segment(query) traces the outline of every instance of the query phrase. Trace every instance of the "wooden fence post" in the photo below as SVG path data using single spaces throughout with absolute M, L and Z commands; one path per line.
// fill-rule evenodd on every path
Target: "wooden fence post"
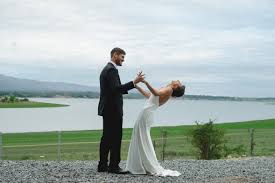
M 62 160 L 61 159 L 61 131 L 58 131 L 58 138 L 57 147 L 57 151 L 58 161 Z
M 165 150 L 167 138 L 167 131 L 162 130 L 161 135 L 162 133 L 162 161 L 166 160 L 165 159 Z
M 3 156 L 3 149 L 2 136 L 2 132 L 0 132 L 0 160 L 2 160 Z
M 253 152 L 255 144 L 254 141 L 254 129 L 252 128 L 249 130 L 250 134 L 250 156 L 253 156 L 255 154 Z

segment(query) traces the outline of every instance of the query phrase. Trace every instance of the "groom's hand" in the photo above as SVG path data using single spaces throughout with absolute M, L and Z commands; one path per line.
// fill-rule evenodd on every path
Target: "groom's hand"
M 145 74 L 141 73 L 143 72 L 141 71 L 136 75 L 138 76 L 134 79 L 133 83 L 136 84 L 144 80 L 145 78 Z

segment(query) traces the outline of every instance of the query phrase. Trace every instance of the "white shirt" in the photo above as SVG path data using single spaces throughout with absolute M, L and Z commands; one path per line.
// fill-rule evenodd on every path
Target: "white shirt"
M 109 62 L 112 63 L 115 67 L 117 70 L 117 65 L 112 61 Z

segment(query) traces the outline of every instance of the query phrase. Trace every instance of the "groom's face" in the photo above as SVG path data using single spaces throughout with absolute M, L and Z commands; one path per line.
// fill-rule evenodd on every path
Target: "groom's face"
M 115 53 L 114 56 L 116 58 L 114 58 L 116 65 L 121 66 L 122 66 L 122 62 L 124 62 L 125 55 L 123 54 L 119 54 Z

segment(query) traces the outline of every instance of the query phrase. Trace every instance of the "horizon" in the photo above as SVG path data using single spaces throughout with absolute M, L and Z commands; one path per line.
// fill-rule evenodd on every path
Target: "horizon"
M 138 71 L 143 70 L 148 81 L 157 88 L 165 85 L 172 80 L 181 80 L 186 86 L 186 94 L 199 95 L 245 97 L 275 97 L 274 75 L 275 65 L 275 26 L 271 23 L 275 18 L 275 2 L 270 0 L 247 0 L 241 1 L 233 0 L 229 2 L 225 1 L 210 0 L 206 2 L 201 0 L 192 0 L 187 2 L 177 1 L 146 1 L 124 2 L 123 6 L 107 1 L 90 1 L 86 0 L 79 2 L 71 0 L 52 1 L 32 0 L 25 2 L 12 0 L 8 2 L 0 2 L 0 19 L 2 23 L 0 27 L 0 74 L 13 77 L 51 82 L 60 82 L 84 85 L 95 87 L 99 86 L 98 78 L 101 70 L 110 59 L 109 53 L 113 47 L 122 47 L 126 52 L 126 60 L 123 66 L 119 68 L 121 81 L 126 82 L 133 79 Z
M 253 98 L 257 99 L 268 98 L 275 99 L 275 97 L 267 97 L 269 96 L 261 97 L 257 97 L 239 96 L 230 96 L 218 95 L 214 95 L 196 94 L 186 94 L 184 95 L 191 96 L 209 97 L 218 97 L 235 98 Z M 29 79 L 23 78 L 19 78 L 11 76 L 4 75 L 0 73 L 0 77 L 1 75 L 4 76 L 11 77 L 15 79 L 31 80 L 34 81 L 42 82 L 57 83 L 65 84 L 76 85 L 80 85 L 76 83 L 62 82 L 57 82 L 59 81 L 53 82 L 45 81 L 41 80 Z M 88 91 L 85 92 L 90 92 L 99 93 L 100 86 L 93 86 L 85 85 L 81 85 L 79 86 L 90 87 L 98 90 L 99 91 L 94 90 Z M 135 94 L 140 92 L 133 90 L 135 91 L 129 91 L 129 94 Z M 74 91 L 78 93 L 84 92 L 85 91 Z M 36 92 L 35 91 L 30 91 L 32 90 L 28 91 L 23 91 L 26 92 Z M 4 92 L 6 91 L 1 91 L 0 89 L 0 92 Z M 145 85 L 144 88 L 146 89 Z M 16 92 L 18 91 L 13 91 Z M 10 92 L 12 92 L 11 90 Z M 56 92 L 58 92 L 57 90 Z M 1 95 L 0 97 L 1 99 Z

